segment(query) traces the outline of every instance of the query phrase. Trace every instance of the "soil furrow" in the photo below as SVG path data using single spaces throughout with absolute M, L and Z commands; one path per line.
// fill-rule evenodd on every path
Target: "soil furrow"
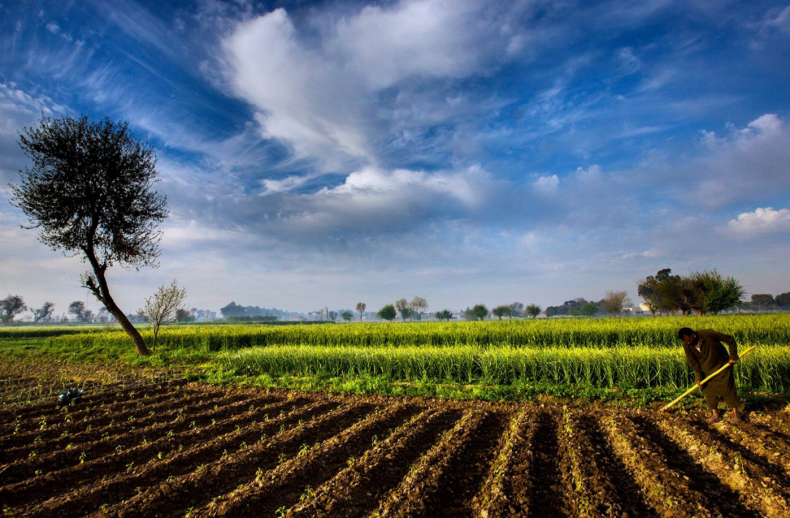
M 669 437 L 654 423 L 645 417 L 643 412 L 636 411 L 631 419 L 638 431 L 660 449 L 667 465 L 671 469 L 682 474 L 687 481 L 687 486 L 689 490 L 696 493 L 698 501 L 703 503 L 707 509 L 715 511 L 724 516 L 755 517 L 760 515 L 745 505 L 740 500 L 737 493 L 720 481 L 719 477 L 703 468 L 700 463 L 678 444 Z
M 527 516 L 529 505 L 529 496 L 531 488 L 529 475 L 534 458 L 531 446 L 537 426 L 537 422 L 533 411 L 521 411 L 511 419 L 502 437 L 496 457 L 492 463 L 481 493 L 476 496 L 472 505 L 474 516 L 487 518 L 522 517 Z
M 12 436 L 0 442 L 0 446 L 8 448 L 24 444 L 37 437 L 48 438 L 58 436 L 64 431 L 68 431 L 89 424 L 100 426 L 102 420 L 106 421 L 110 415 L 129 415 L 140 408 L 167 402 L 180 397 L 197 397 L 197 393 L 175 389 L 149 397 L 145 396 L 132 399 L 126 398 L 121 401 L 116 401 L 106 404 L 88 406 L 75 411 L 70 407 L 63 407 L 59 414 L 27 419 L 13 425 Z
M 72 434 L 64 433 L 59 437 L 43 440 L 37 438 L 30 444 L 11 449 L 6 451 L 7 462 L 24 465 L 29 458 L 38 456 L 40 452 L 56 450 L 72 450 L 80 452 L 82 444 L 108 439 L 117 439 L 116 443 L 123 444 L 127 442 L 123 437 L 131 431 L 147 428 L 156 425 L 163 425 L 173 422 L 184 424 L 190 423 L 189 419 L 195 413 L 202 412 L 205 408 L 226 402 L 233 402 L 245 396 L 232 395 L 207 402 L 199 399 L 199 404 L 187 406 L 190 402 L 189 398 L 167 402 L 151 407 L 141 407 L 137 415 L 127 415 L 125 419 L 119 415 L 119 420 L 94 429 L 92 424 L 87 425 L 84 430 Z
M 222 398 L 191 407 L 185 413 L 180 409 L 135 422 L 142 427 L 129 429 L 128 424 L 120 424 L 112 432 L 99 430 L 91 434 L 81 435 L 82 440 L 69 443 L 70 447 L 59 449 L 64 441 L 43 442 L 40 446 L 41 451 L 56 450 L 49 454 L 39 455 L 23 459 L 7 466 L 4 474 L 7 484 L 59 470 L 90 460 L 96 460 L 141 443 L 155 441 L 164 436 L 202 427 L 218 419 L 224 419 L 229 414 L 242 412 L 250 406 L 252 399 L 248 396 L 230 395 L 226 398 Z
M 462 452 L 453 458 L 444 477 L 439 481 L 440 491 L 434 494 L 427 507 L 426 516 L 446 517 L 469 516 L 472 512 L 472 500 L 483 490 L 482 485 L 496 455 L 500 440 L 507 424 L 509 415 L 497 412 L 488 415 L 482 425 L 482 429 L 475 433 Z
M 757 455 L 765 459 L 768 463 L 780 466 L 786 474 L 790 474 L 790 456 L 785 454 L 790 450 L 790 442 L 777 435 L 765 430 L 761 425 L 744 422 L 737 426 L 731 426 L 724 424 L 714 425 L 717 431 L 734 442 L 744 446 Z
M 94 485 L 86 485 L 61 497 L 50 499 L 34 509 L 22 508 L 19 514 L 28 518 L 62 518 L 82 516 L 97 510 L 100 506 L 130 498 L 143 490 L 164 482 L 168 479 L 192 472 L 198 465 L 216 461 L 228 451 L 234 451 L 260 440 L 263 434 L 275 434 L 283 427 L 289 429 L 299 421 L 322 413 L 334 405 L 326 402 L 318 402 L 304 406 L 309 400 L 296 398 L 262 408 L 253 415 L 236 416 L 246 421 L 244 426 L 238 426 L 238 418 L 205 429 L 193 431 L 188 437 L 174 436 L 168 445 L 172 449 L 164 451 L 161 460 L 157 456 L 129 472 L 122 472 L 102 479 Z M 269 415 L 275 416 L 279 412 L 283 412 L 280 416 L 269 419 Z M 111 503 L 107 501 L 107 495 L 112 495 Z M 186 444 L 187 448 L 182 451 L 180 447 Z M 254 417 L 263 421 L 250 421 Z M 156 447 L 153 451 L 164 448 Z
M 119 505 L 104 512 L 98 512 L 95 516 L 108 516 L 150 518 L 181 515 L 188 509 L 206 504 L 214 498 L 254 479 L 258 470 L 265 472 L 295 454 L 305 446 L 338 433 L 373 409 L 371 404 L 351 403 L 313 419 L 293 429 L 259 442 L 239 452 L 230 453 L 227 457 L 203 466 L 193 473 L 178 477 L 151 490 L 142 493 Z
M 451 424 L 459 418 L 458 411 L 440 411 L 429 409 L 416 416 L 393 432 L 385 441 L 381 442 L 316 490 L 315 495 L 306 502 L 298 504 L 287 512 L 287 517 L 361 518 L 370 514 L 377 506 L 382 497 L 396 486 L 408 472 L 409 468 Z
M 175 380 L 166 382 L 132 386 L 124 385 L 117 389 L 106 392 L 86 394 L 78 404 L 67 408 L 70 413 L 77 414 L 83 411 L 87 411 L 100 405 L 111 403 L 132 397 L 144 393 L 150 396 L 163 392 L 171 391 L 187 384 L 186 380 Z M 54 415 L 64 411 L 64 407 L 58 407 L 56 397 L 49 401 L 31 406 L 23 406 L 9 412 L 13 420 L 30 418 L 37 419 L 43 416 Z
M 0 486 L 0 499 L 6 500 L 9 505 L 17 505 L 35 500 L 42 495 L 51 498 L 69 490 L 73 490 L 82 485 L 88 484 L 109 472 L 129 470 L 130 466 L 142 464 L 154 457 L 177 448 L 181 449 L 193 433 L 202 429 L 189 429 L 178 434 L 166 432 L 165 436 L 157 440 L 148 442 L 93 460 L 68 465 L 60 470 L 53 471 L 9 485 Z M 69 485 L 61 484 L 64 479 L 69 479 Z
M 610 443 L 618 456 L 626 466 L 640 488 L 646 500 L 657 512 L 660 516 L 667 518 L 674 517 L 680 518 L 695 517 L 721 517 L 722 513 L 716 508 L 709 506 L 709 499 L 699 493 L 705 489 L 696 481 L 691 481 L 690 477 L 670 467 L 663 450 L 642 435 L 632 421 L 621 415 L 612 413 L 604 417 L 602 421 Z
M 199 393 L 182 393 L 162 395 L 149 402 L 142 400 L 134 404 L 132 408 L 120 411 L 101 408 L 94 412 L 92 416 L 81 420 L 75 419 L 60 425 L 50 426 L 45 423 L 42 429 L 16 435 L 8 439 L 3 446 L 10 458 L 19 458 L 19 456 L 26 456 L 29 451 L 39 446 L 34 443 L 46 440 L 58 440 L 65 443 L 70 443 L 84 435 L 88 436 L 102 429 L 115 426 L 117 428 L 127 422 L 138 421 L 142 423 L 150 422 L 161 412 L 167 412 L 172 408 L 183 408 L 195 402 L 201 403 L 225 397 L 225 392 L 216 392 L 203 395 Z M 81 432 L 75 430 L 86 430 Z
M 604 463 L 607 459 L 602 455 L 601 446 L 606 446 L 605 440 L 594 444 L 590 425 L 593 420 L 581 410 L 573 411 L 565 407 L 562 416 L 562 432 L 560 436 L 560 449 L 561 467 L 565 483 L 569 488 L 567 493 L 576 514 L 583 518 L 602 517 L 618 517 L 630 514 L 625 509 L 614 478 Z M 647 514 L 637 514 L 637 516 L 649 516 L 653 514 L 645 504 L 641 510 Z M 635 488 L 635 494 L 639 495 L 639 490 Z
M 439 442 L 417 462 L 395 490 L 390 492 L 372 515 L 379 517 L 404 517 L 429 516 L 428 511 L 435 502 L 440 480 L 446 477 L 450 467 L 456 465 L 457 458 L 464 453 L 477 434 L 482 432 L 482 427 L 491 417 L 490 412 L 469 410 L 454 427 L 443 434 Z
M 787 499 L 788 478 L 784 471 L 774 466 L 774 470 L 766 469 L 764 458 L 759 460 L 755 454 L 724 437 L 714 429 L 678 418 L 663 417 L 650 422 L 691 455 L 700 461 L 705 468 L 716 475 L 721 483 L 730 488 L 743 504 L 759 512 L 754 514 L 774 518 L 790 516 L 790 506 Z M 643 417 L 643 422 L 649 420 Z
M 567 495 L 570 488 L 564 483 L 560 467 L 559 429 L 560 425 L 557 415 L 552 411 L 544 411 L 537 417 L 538 423 L 533 437 L 532 448 L 533 452 L 532 467 L 530 471 L 530 486 L 531 490 L 528 517 L 534 517 L 573 516 L 572 507 L 568 501 Z
M 287 509 L 312 494 L 312 488 L 318 487 L 348 464 L 349 460 L 365 453 L 377 443 L 379 437 L 386 438 L 393 428 L 397 428 L 419 410 L 415 407 L 403 405 L 395 405 L 379 410 L 338 434 L 307 450 L 300 451 L 298 455 L 229 494 L 219 497 L 203 508 L 194 512 L 193 516 L 232 516 L 242 518 L 257 516 L 273 516 L 278 509 Z
M 31 417 L 8 425 L 1 433 L 6 433 L 10 430 L 17 439 L 27 436 L 35 436 L 44 430 L 57 434 L 62 429 L 71 427 L 88 419 L 110 413 L 117 413 L 137 407 L 152 404 L 171 399 L 181 391 L 172 390 L 161 394 L 132 400 L 114 401 L 108 404 L 101 404 L 81 407 L 77 411 L 73 407 L 62 407 L 60 412 L 47 416 Z
M 590 500 L 596 504 L 592 509 L 591 516 L 624 516 L 652 518 L 658 516 L 646 502 L 639 487 L 628 472 L 625 465 L 613 450 L 600 426 L 599 417 L 592 412 L 579 412 L 573 421 L 575 437 L 577 427 L 583 444 L 571 445 L 571 450 L 583 451 L 578 463 L 582 466 L 580 477 L 591 488 L 592 496 Z

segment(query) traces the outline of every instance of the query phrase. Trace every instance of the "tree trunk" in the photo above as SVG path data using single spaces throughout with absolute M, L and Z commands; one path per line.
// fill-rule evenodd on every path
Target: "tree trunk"
M 129 335 L 133 342 L 137 353 L 144 356 L 151 355 L 142 337 L 138 331 L 128 319 L 124 313 L 112 302 L 112 307 L 107 307 L 108 311 L 114 316 L 121 326 L 124 331 Z
M 111 296 L 105 275 L 106 265 L 100 265 L 91 246 L 84 250 L 91 266 L 93 267 L 94 273 L 98 286 L 93 283 L 91 279 L 86 279 L 84 284 L 118 321 L 122 328 L 132 340 L 137 353 L 146 356 L 151 354 L 138 330 L 132 324 L 116 304 Z

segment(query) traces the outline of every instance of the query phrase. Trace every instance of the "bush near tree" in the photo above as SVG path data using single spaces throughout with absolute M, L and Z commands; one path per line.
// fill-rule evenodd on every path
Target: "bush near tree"
M 179 308 L 185 311 L 187 310 L 181 306 L 186 297 L 186 290 L 178 288 L 176 279 L 168 286 L 162 285 L 153 296 L 146 299 L 145 305 L 142 309 L 138 310 L 138 314 L 147 322 L 151 324 L 151 328 L 153 332 L 153 338 L 151 346 L 151 350 L 155 350 L 158 336 L 161 326 L 170 324 L 176 321 Z

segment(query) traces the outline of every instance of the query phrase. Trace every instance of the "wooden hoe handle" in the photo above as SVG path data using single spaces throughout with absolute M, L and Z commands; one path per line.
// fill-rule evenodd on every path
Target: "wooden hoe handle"
M 679 397 L 670 403 L 661 408 L 661 411 L 665 411 L 675 405 L 687 396 L 699 388 L 698 384 L 694 386 L 688 390 L 683 394 Z M 727 363 L 715 372 L 704 379 L 700 384 L 701 385 L 705 383 L 711 379 L 731 366 L 731 364 Z M 750 352 L 756 348 L 756 346 L 752 346 L 741 354 L 739 355 L 739 359 L 744 357 Z

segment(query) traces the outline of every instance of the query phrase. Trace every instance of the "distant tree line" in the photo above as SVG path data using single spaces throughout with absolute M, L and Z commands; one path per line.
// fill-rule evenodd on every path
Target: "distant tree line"
M 219 310 L 225 319 L 229 319 L 231 317 L 263 317 L 268 316 L 283 319 L 289 319 L 300 315 L 296 313 L 293 313 L 275 308 L 263 308 L 256 306 L 243 306 L 232 302 Z

